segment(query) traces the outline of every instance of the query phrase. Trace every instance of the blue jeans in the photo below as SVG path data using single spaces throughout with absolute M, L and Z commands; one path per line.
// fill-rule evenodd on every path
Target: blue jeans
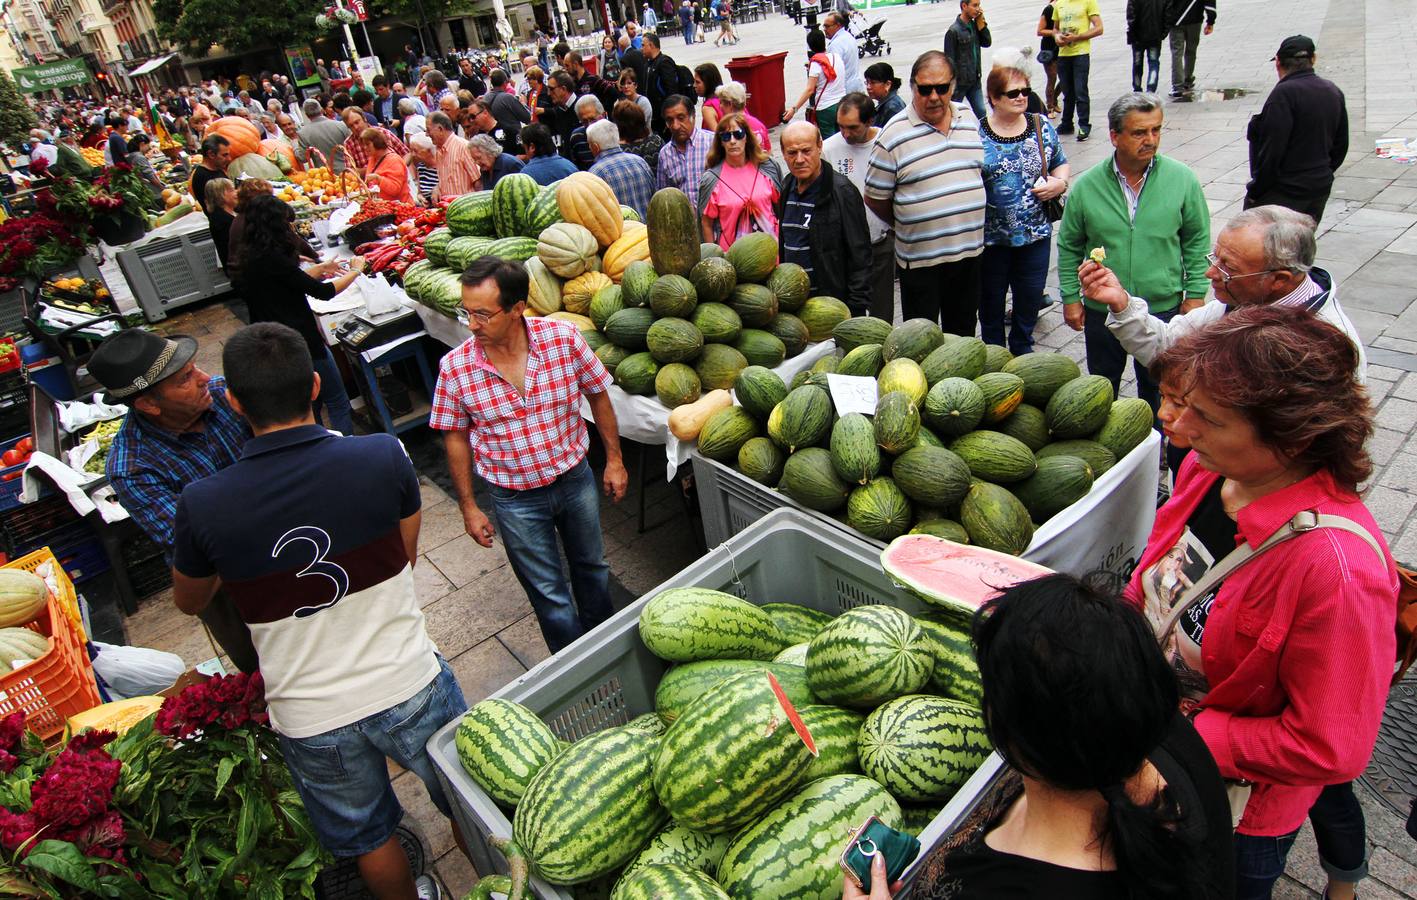
M 1147 71 L 1146 92 L 1156 92 L 1159 81 L 1161 46 L 1157 45 L 1148 47 L 1132 46 L 1132 81 L 1133 91 L 1141 91 L 1143 65 L 1145 61 Z
M 331 428 L 347 436 L 353 434 L 353 425 L 350 401 L 337 365 L 328 347 L 326 347 L 322 358 L 317 357 L 313 359 L 313 366 L 321 381 L 321 389 L 313 405 L 316 421 L 319 421 L 322 409 L 328 412 Z M 371 390 L 378 390 L 377 386 L 372 386 Z
M 1236 833 L 1233 839 L 1236 867 L 1236 887 L 1235 900 L 1269 900 L 1274 885 L 1284 872 L 1287 856 L 1296 839 L 1297 831 L 1277 837 L 1262 837 Z
M 982 89 L 982 85 L 977 85 L 966 91 L 962 92 L 962 98 L 966 100 L 978 119 L 982 120 L 989 114 L 989 109 L 985 102 Z
M 1032 334 L 1039 314 L 1051 253 L 1050 241 L 1045 238 L 1022 246 L 996 245 L 986 246 L 981 257 L 981 295 L 979 313 L 981 337 L 987 343 L 1005 346 L 1005 295 L 1011 288 L 1013 297 L 1007 346 L 1015 356 L 1032 352 L 1033 346 Z
M 489 485 L 498 530 L 502 535 L 512 569 L 531 601 L 549 650 L 556 653 L 614 614 L 609 595 L 609 568 L 604 556 L 596 478 L 585 458 L 553 482 L 543 487 L 520 491 Z M 569 586 L 563 571 L 557 545 L 558 532 L 570 570 Z
M 404 814 L 390 781 L 387 758 L 416 774 L 423 781 L 435 806 L 447 817 L 452 812 L 426 748 L 427 741 L 439 729 L 462 714 L 468 707 L 457 681 L 446 661 L 439 655 L 439 675 L 408 700 L 346 726 L 306 738 L 279 737 L 282 754 L 321 844 L 337 857 L 352 857 L 369 853 L 386 843 Z
M 1084 332 L 1088 373 L 1104 375 L 1111 380 L 1114 390 L 1114 396 L 1119 396 L 1120 380 L 1129 355 L 1106 325 L 1107 311 L 1086 309 Z M 1159 407 L 1159 387 L 1145 366 L 1133 359 L 1133 368 L 1136 376 L 1138 397 L 1147 401 L 1155 413 Z M 1150 313 L 1163 322 L 1168 322 L 1179 313 L 1179 306 L 1168 311 Z
M 1366 876 L 1368 871 L 1365 823 L 1362 807 L 1353 792 L 1352 782 L 1326 786 L 1310 810 L 1309 818 L 1313 826 L 1321 864 L 1326 873 L 1335 881 L 1354 883 Z
M 1067 129 L 1072 127 L 1075 109 L 1078 128 L 1090 129 L 1090 100 L 1088 90 L 1088 82 L 1090 67 L 1090 53 L 1071 56 L 1059 56 L 1057 60 L 1059 83 L 1059 90 L 1065 93 L 1060 127 Z

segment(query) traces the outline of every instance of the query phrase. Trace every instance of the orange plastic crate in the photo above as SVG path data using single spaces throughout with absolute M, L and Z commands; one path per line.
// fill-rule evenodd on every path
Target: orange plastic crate
M 50 648 L 33 662 L 0 676 L 0 718 L 22 709 L 26 714 L 26 726 L 41 738 L 47 740 L 63 731 L 68 717 L 97 706 L 101 702 L 89 657 L 74 587 L 58 561 L 46 547 L 9 563 L 5 568 L 18 568 L 35 574 L 46 563 L 50 564 L 48 574 L 58 590 L 51 590 L 45 611 L 35 620 L 23 626 L 50 638 Z

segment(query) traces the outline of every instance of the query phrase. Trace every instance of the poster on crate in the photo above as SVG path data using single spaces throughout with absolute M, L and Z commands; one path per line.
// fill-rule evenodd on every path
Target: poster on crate
M 285 48 L 284 52 L 293 82 L 297 87 L 318 86 L 320 82 L 312 50 L 309 46 L 301 46 L 292 48 Z

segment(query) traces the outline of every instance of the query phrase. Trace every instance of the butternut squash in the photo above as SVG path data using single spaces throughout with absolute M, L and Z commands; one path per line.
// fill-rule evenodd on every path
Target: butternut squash
M 708 393 L 695 402 L 677 407 L 669 414 L 668 423 L 670 432 L 681 441 L 695 441 L 708 418 L 717 411 L 732 406 L 733 402 L 731 393 L 727 390 L 719 389 Z

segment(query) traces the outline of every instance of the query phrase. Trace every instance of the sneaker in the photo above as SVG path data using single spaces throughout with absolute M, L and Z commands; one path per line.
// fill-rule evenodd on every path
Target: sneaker
M 1074 130 L 1072 124 L 1065 123 L 1057 127 L 1056 133 L 1060 135 L 1068 135 L 1073 134 Z
M 436 877 L 430 874 L 425 874 L 415 879 L 415 886 L 419 900 L 441 900 L 443 893 L 441 886 Z
M 1083 142 L 1087 141 L 1090 135 L 1090 128 L 1085 128 L 1079 127 L 1076 137 L 1077 142 Z

